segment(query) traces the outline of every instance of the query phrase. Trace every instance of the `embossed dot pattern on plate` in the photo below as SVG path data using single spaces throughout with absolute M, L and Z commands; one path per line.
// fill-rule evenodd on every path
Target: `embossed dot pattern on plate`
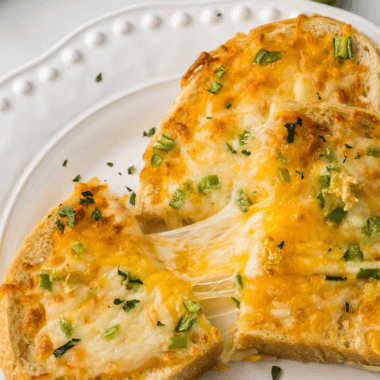
M 6 111 L 10 106 L 10 102 L 5 98 L 0 98 L 0 111 Z
M 273 22 L 279 20 L 281 14 L 279 10 L 275 8 L 269 7 L 268 8 L 264 8 L 260 13 L 260 18 L 263 22 L 268 23 Z
M 162 24 L 162 20 L 159 16 L 151 14 L 146 14 L 148 15 L 143 16 L 141 23 L 142 23 L 143 28 L 148 29 L 156 29 L 160 28 Z
M 172 24 L 176 27 L 187 26 L 191 24 L 192 20 L 191 16 L 186 13 L 182 12 L 177 12 L 172 15 L 171 20 Z
M 203 11 L 201 15 L 201 19 L 204 24 L 213 24 L 217 23 L 221 21 L 223 17 L 222 13 L 216 9 L 208 9 L 204 11 Z
M 49 81 L 53 80 L 57 78 L 59 74 L 58 72 L 59 71 L 54 68 L 50 67 L 43 67 L 39 72 L 38 76 L 40 80 L 45 81 Z
M 117 20 L 113 25 L 113 27 L 112 28 L 114 33 L 118 35 L 127 34 L 131 33 L 133 29 L 133 25 L 129 22 L 125 20 Z
M 232 19 L 235 21 L 244 21 L 250 19 L 252 16 L 252 12 L 249 8 L 245 7 L 238 6 L 234 8 L 233 9 L 231 15 Z
M 102 33 L 98 31 L 93 31 L 86 34 L 85 40 L 86 44 L 91 47 L 92 46 L 98 46 L 104 43 L 105 41 L 105 35 Z
M 32 92 L 33 90 L 33 84 L 29 81 L 20 79 L 13 83 L 13 92 L 18 95 L 28 94 Z
M 78 63 L 82 58 L 82 54 L 79 51 L 71 49 L 68 49 L 63 51 L 61 58 L 64 63 L 69 65 L 72 64 Z

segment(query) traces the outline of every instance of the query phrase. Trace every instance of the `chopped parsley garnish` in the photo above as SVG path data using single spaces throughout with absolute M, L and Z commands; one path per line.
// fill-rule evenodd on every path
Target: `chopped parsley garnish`
M 198 190 L 201 195 L 207 195 L 212 191 L 220 188 L 220 184 L 219 179 L 217 175 L 210 175 L 203 177 L 203 178 L 199 183 L 197 187 Z
M 159 327 L 163 327 L 166 326 L 159 321 L 157 321 L 157 326 Z
M 81 177 L 82 176 L 78 175 L 73 179 L 73 182 L 79 182 Z
M 213 117 L 206 117 L 206 119 L 213 119 Z
M 350 311 L 350 306 L 348 302 L 346 302 L 345 307 L 346 312 L 349 313 Z
M 38 275 L 39 277 L 39 287 L 46 290 L 52 292 L 53 282 L 51 279 L 49 274 L 43 272 Z
M 234 279 L 234 287 L 238 288 L 239 291 L 242 291 L 243 289 L 243 285 L 242 278 L 241 274 L 237 273 Z
M 319 93 L 317 93 L 317 96 L 318 100 L 322 100 L 322 99 Z
M 359 152 L 357 152 L 357 157 L 356 155 L 355 159 L 360 159 L 361 158 L 361 154 L 360 156 Z
M 183 302 L 183 304 L 188 313 L 196 313 L 201 310 L 201 308 L 198 302 L 191 300 L 187 300 Z
M 288 169 L 284 168 L 278 168 L 281 179 L 283 182 L 290 183 L 290 175 Z
M 229 101 L 226 106 L 226 109 L 228 109 L 232 107 L 232 105 Z
M 118 275 L 119 275 L 123 278 L 123 282 L 124 281 L 128 279 L 128 275 L 124 272 L 120 270 L 120 267 L 118 267 Z
M 133 192 L 133 190 L 127 186 L 126 187 L 129 192 Z
M 66 167 L 68 160 L 67 159 L 63 162 L 62 166 Z
M 237 192 L 236 204 L 241 210 L 244 214 L 247 214 L 250 206 L 254 204 L 252 202 L 249 198 L 245 192 L 241 189 L 240 188 Z
M 226 143 L 227 149 L 227 151 L 229 151 L 234 154 L 238 153 L 237 152 L 229 143 Z
M 251 152 L 246 150 L 242 150 L 241 153 L 247 156 L 250 156 L 252 153 Z
M 62 346 L 56 349 L 53 353 L 53 355 L 57 358 L 59 358 L 63 356 L 67 351 L 75 346 L 75 343 L 80 342 L 80 339 L 76 339 L 74 338 L 72 339 Z
M 75 223 L 75 212 L 72 206 L 64 206 L 59 209 L 58 214 L 61 218 L 62 217 L 68 216 L 67 223 L 70 227 L 74 227 Z
M 370 238 L 371 237 L 377 236 L 380 235 L 380 217 L 376 216 L 372 218 L 370 218 L 368 219 L 365 224 L 362 228 L 361 230 L 364 235 Z
M 351 246 L 344 254 L 342 258 L 343 260 L 348 261 L 357 261 L 362 262 L 363 260 L 363 253 L 360 248 L 360 246 L 356 244 L 356 245 Z
M 330 149 L 326 148 L 325 151 L 325 157 L 333 164 L 337 164 L 338 162 L 338 161 Z
M 367 279 L 371 278 L 379 281 L 380 277 L 378 273 L 379 273 L 379 269 L 363 268 L 361 268 L 356 277 L 358 279 Z
M 64 233 L 65 226 L 64 223 L 63 223 L 59 220 L 57 220 L 56 223 L 55 223 L 62 234 Z
M 286 144 L 289 144 L 294 142 L 295 132 L 295 130 L 297 126 L 298 125 L 302 126 L 302 119 L 300 118 L 298 118 L 296 123 L 291 123 L 285 124 L 285 128 L 286 128 L 288 132 L 288 136 L 286 142 Z
M 179 210 L 183 204 L 185 199 L 185 192 L 179 189 L 177 189 L 174 194 L 172 199 L 169 204 L 169 206 L 177 210 Z
M 81 195 L 85 197 L 93 197 L 94 194 L 92 192 L 88 191 L 83 191 Z
M 335 58 L 346 59 L 352 59 L 353 57 L 352 42 L 352 36 L 348 37 L 340 36 L 341 37 L 337 37 L 333 38 L 334 50 L 334 56 Z
M 313 1 L 324 4 L 333 6 L 336 5 L 337 0 L 311 0 Z
M 321 192 L 318 193 L 317 198 L 320 204 L 321 209 L 323 210 L 325 207 L 325 201 L 322 190 Z
M 186 317 L 181 317 L 175 329 L 175 332 L 186 332 L 190 330 L 193 325 L 197 322 L 197 318 L 193 316 L 190 316 Z
M 136 194 L 133 192 L 132 192 L 129 198 L 130 202 L 131 205 L 135 206 L 136 202 Z
M 301 176 L 301 180 L 305 179 L 304 178 L 304 173 L 302 172 L 297 171 L 295 172 Z
M 171 350 L 187 349 L 187 340 L 188 339 L 187 335 L 178 335 L 180 336 L 176 336 L 170 337 L 169 342 L 169 346 L 167 347 Z
M 343 164 L 346 162 L 347 158 L 347 156 L 344 156 Z
M 79 205 L 82 205 L 84 202 L 86 205 L 86 207 L 87 209 L 90 204 L 94 204 L 95 202 L 93 197 L 93 193 L 89 191 L 84 191 L 86 192 L 82 192 L 82 196 L 86 197 L 84 198 L 86 199 L 81 198 L 79 202 Z
M 162 134 L 158 140 L 157 140 L 153 146 L 153 149 L 159 150 L 161 151 L 168 152 L 173 148 L 176 143 L 175 141 L 164 134 Z
M 139 301 L 141 300 L 134 299 L 132 300 L 130 300 L 126 301 L 126 302 L 122 309 L 126 312 L 128 312 L 136 307 L 137 303 L 141 302 Z
M 64 318 L 61 318 L 60 321 L 60 328 L 61 330 L 65 335 L 67 339 L 70 339 L 74 331 L 74 329 L 72 325 L 69 321 Z
M 272 378 L 272 380 L 278 380 L 281 374 L 282 370 L 280 367 L 276 366 L 272 366 L 271 372 Z
M 244 146 L 246 144 L 248 135 L 249 135 L 249 131 L 245 130 L 242 133 L 237 135 L 238 142 L 240 146 Z
M 224 66 L 220 66 L 220 67 L 216 69 L 214 73 L 216 78 L 219 79 L 225 74 L 225 68 Z
M 264 49 L 260 49 L 260 50 L 255 57 L 253 61 L 255 63 L 259 65 L 263 65 L 277 61 L 281 59 L 283 55 L 282 51 L 268 51 Z
M 134 168 L 136 167 L 132 166 L 127 169 L 128 170 L 128 174 L 130 175 L 134 173 L 136 169 Z
M 115 305 L 119 305 L 123 303 L 125 300 L 126 299 L 122 300 L 118 298 L 113 300 L 115 301 L 113 302 Z
M 368 147 L 366 151 L 366 153 L 368 156 L 372 156 L 378 158 L 380 158 L 380 148 L 374 147 Z
M 120 335 L 120 325 L 118 324 L 111 327 L 104 332 L 103 337 L 106 340 L 111 340 L 115 338 Z
M 223 87 L 223 85 L 215 80 L 214 80 L 207 91 L 213 94 L 215 94 L 220 91 Z
M 163 157 L 162 157 L 156 153 L 154 153 L 151 158 L 151 166 L 154 167 L 158 167 L 161 163 L 163 159 Z
M 230 298 L 235 302 L 236 306 L 240 309 L 240 304 L 241 302 L 237 299 L 233 297 Z
M 97 82 L 101 82 L 103 78 L 102 77 L 102 73 L 100 73 L 96 76 L 95 81 Z
M 155 133 L 155 127 L 152 128 L 147 132 L 144 131 L 143 134 L 144 137 L 150 137 L 154 135 Z
M 346 216 L 348 212 L 346 211 L 341 207 L 337 207 L 326 216 L 326 219 L 336 223 L 338 226 Z
M 97 208 L 92 212 L 91 217 L 91 218 L 93 221 L 97 221 L 102 219 L 103 218 L 101 214 L 101 212 L 99 208 Z
M 80 256 L 83 252 L 84 248 L 84 244 L 81 243 L 77 241 L 76 241 L 71 244 L 71 248 L 74 252 L 76 255 Z
M 347 277 L 331 276 L 325 276 L 325 280 L 330 281 L 346 281 L 347 279 Z
M 285 242 L 283 241 L 278 245 L 276 246 L 280 249 L 283 249 L 285 245 Z
M 346 143 L 343 145 L 348 149 L 352 149 L 354 148 Z
M 110 162 L 109 162 L 106 164 L 110 167 L 113 167 L 114 164 Z
M 318 137 L 324 142 L 326 142 L 326 140 L 324 136 L 320 135 Z
M 117 173 L 121 176 L 123 174 L 120 172 Z

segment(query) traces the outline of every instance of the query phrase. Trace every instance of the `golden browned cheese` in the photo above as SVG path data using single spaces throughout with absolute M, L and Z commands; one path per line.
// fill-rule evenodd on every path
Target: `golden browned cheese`
M 182 79 L 182 91 L 163 120 L 144 155 L 145 166 L 141 173 L 138 202 L 142 207 L 142 219 L 163 218 L 171 227 L 177 227 L 184 223 L 200 221 L 220 211 L 230 200 L 235 178 L 250 152 L 245 148 L 244 132 L 265 121 L 272 103 L 280 101 L 306 101 L 315 103 L 334 102 L 367 108 L 378 108 L 375 102 L 368 101 L 367 87 L 362 85 L 364 78 L 368 79 L 368 64 L 372 58 L 367 53 L 358 55 L 360 36 L 348 25 L 336 23 L 324 31 L 317 32 L 314 24 L 318 21 L 327 22 L 331 20 L 317 16 L 307 17 L 303 15 L 296 20 L 289 20 L 260 27 L 245 35 L 241 33 L 211 53 L 202 53 Z M 333 37 L 353 35 L 354 59 L 339 59 L 334 57 Z M 259 64 L 254 60 L 261 49 L 271 52 L 281 52 L 281 58 L 267 64 Z M 213 190 L 206 194 L 199 191 L 198 187 L 204 176 L 217 175 L 219 182 Z M 163 134 L 173 140 L 173 145 L 167 152 L 156 145 Z M 306 136 L 309 154 L 320 143 L 315 133 Z M 178 188 L 185 194 L 180 207 L 173 207 L 171 203 Z M 160 164 L 150 161 L 158 157 Z

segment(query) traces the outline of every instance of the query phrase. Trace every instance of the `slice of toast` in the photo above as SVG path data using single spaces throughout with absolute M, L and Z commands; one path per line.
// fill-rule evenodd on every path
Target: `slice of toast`
M 77 184 L 74 192 L 59 206 L 54 207 L 27 237 L 15 257 L 1 287 L 2 297 L 0 303 L 0 343 L 1 349 L 0 364 L 7 380 L 68 379 L 108 380 L 125 379 L 197 379 L 217 362 L 223 347 L 219 332 L 209 324 L 191 290 L 191 284 L 181 280 L 148 258 L 150 247 L 133 216 L 124 206 L 122 201 L 108 192 L 107 187 L 94 180 L 86 184 Z
M 305 101 L 313 103 L 338 103 L 376 110 L 380 109 L 379 76 L 380 71 L 379 50 L 373 41 L 348 25 L 335 20 L 317 15 L 307 17 L 303 15 L 296 19 L 283 21 L 263 26 L 253 30 L 247 35 L 240 33 L 210 54 L 203 52 L 183 77 L 181 92 L 160 124 L 144 155 L 145 166 L 141 173 L 137 201 L 142 207 L 142 219 L 163 219 L 169 226 L 174 227 L 202 220 L 215 214 L 226 206 L 230 199 L 234 183 L 242 165 L 251 153 L 246 145 L 248 136 L 246 131 L 266 120 L 272 103 L 282 101 Z

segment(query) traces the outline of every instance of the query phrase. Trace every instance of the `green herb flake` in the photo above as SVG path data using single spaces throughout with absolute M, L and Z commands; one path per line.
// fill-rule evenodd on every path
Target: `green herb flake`
M 272 380 L 278 380 L 281 374 L 282 370 L 280 367 L 276 366 L 272 366 L 271 372 L 272 378 Z
M 296 123 L 291 123 L 285 124 L 285 128 L 287 129 L 288 135 L 286 142 L 286 144 L 289 144 L 294 142 L 295 132 L 297 125 L 302 126 L 302 119 L 300 118 L 298 118 Z
M 352 42 L 352 36 L 348 37 L 340 36 L 341 37 L 337 37 L 333 38 L 334 50 L 334 56 L 335 58 L 346 59 L 352 59 L 353 57 Z
M 136 202 L 136 194 L 133 192 L 132 192 L 129 198 L 130 202 L 131 205 L 135 206 Z
M 318 100 L 322 100 L 322 99 L 319 93 L 317 93 L 317 96 Z
M 358 279 L 367 279 L 371 278 L 377 280 L 379 280 L 380 278 L 379 273 L 379 269 L 363 268 L 361 268 L 356 277 Z
M 322 191 L 318 193 L 317 198 L 320 204 L 321 209 L 323 210 L 325 207 L 325 199 Z
M 215 80 L 214 80 L 207 91 L 213 94 L 215 94 L 220 91 L 223 87 L 223 85 Z
M 133 192 L 133 190 L 127 186 L 126 187 L 129 192 Z
M 84 248 L 84 244 L 81 243 L 77 241 L 76 241 L 71 244 L 71 248 L 76 255 L 81 256 L 81 255 L 83 252 Z
M 117 299 L 113 299 L 115 300 L 113 301 L 114 305 L 118 305 L 122 304 L 125 300 L 126 299 L 122 300 L 118 298 Z
M 81 177 L 82 176 L 78 175 L 73 179 L 73 182 L 79 182 Z
M 247 214 L 249 209 L 249 207 L 253 205 L 253 203 L 247 195 L 242 189 L 239 189 L 237 192 L 236 204 L 244 214 Z
M 226 109 L 228 109 L 232 107 L 232 105 L 229 101 L 226 106 Z
M 39 277 L 39 287 L 50 292 L 52 291 L 53 285 L 53 280 L 51 280 L 50 275 L 46 273 L 43 272 L 38 275 Z
M 109 162 L 106 164 L 110 167 L 113 167 L 115 165 L 113 163 Z
M 62 234 L 64 233 L 65 226 L 64 223 L 63 223 L 59 220 L 57 220 L 56 223 L 55 223 Z
M 157 321 L 157 326 L 159 327 L 163 327 L 166 326 L 159 321 Z
M 95 202 L 93 197 L 91 196 L 85 196 L 85 199 L 81 198 L 79 202 L 79 205 L 82 205 L 84 202 L 86 205 L 86 209 L 88 208 L 90 204 L 94 204 Z M 92 194 L 92 193 L 88 191 L 83 193 L 82 194 L 82 195 L 87 194 Z
M 73 228 L 75 224 L 75 212 L 72 206 L 64 206 L 59 209 L 58 214 L 61 217 L 68 217 L 67 222 L 68 225 Z
M 82 196 L 87 197 L 92 197 L 95 195 L 91 192 L 89 191 L 85 191 L 81 193 Z
M 74 329 L 72 325 L 69 321 L 64 318 L 61 318 L 60 321 L 60 327 L 61 331 L 65 334 L 66 338 L 70 339 L 74 331 Z
M 171 350 L 176 350 L 187 349 L 187 335 L 179 335 L 181 336 L 176 336 L 170 337 L 169 342 L 169 346 L 167 347 Z
M 368 219 L 365 224 L 362 228 L 361 230 L 363 234 L 369 238 L 380 235 L 380 217 L 376 216 L 372 218 L 370 218 Z
M 282 51 L 268 51 L 264 49 L 260 49 L 260 50 L 255 57 L 253 61 L 255 63 L 259 65 L 263 65 L 275 62 L 282 59 L 283 55 Z
M 220 188 L 220 184 L 219 179 L 217 175 L 210 175 L 203 177 L 203 178 L 199 183 L 197 187 L 198 191 L 201 195 L 207 195 L 212 191 Z
M 347 158 L 347 156 L 344 156 L 343 164 L 346 162 Z
M 240 309 L 240 304 L 241 302 L 237 299 L 233 297 L 230 298 L 235 302 L 236 306 Z
M 348 149 L 352 149 L 354 148 L 346 143 L 343 145 Z
M 191 300 L 187 300 L 183 302 L 183 304 L 184 306 L 187 311 L 187 312 L 192 313 L 196 313 L 200 311 L 201 309 L 201 308 L 198 302 Z
M 123 282 L 124 281 L 128 279 L 128 275 L 124 272 L 120 270 L 120 267 L 118 267 L 118 275 L 119 275 L 123 278 Z
M 173 148 L 176 143 L 175 141 L 164 134 L 162 134 L 158 140 L 157 140 L 153 146 L 153 149 L 160 150 L 158 151 L 168 152 Z
M 343 260 L 347 261 L 351 261 L 362 262 L 363 260 L 363 253 L 360 248 L 360 246 L 356 244 L 356 245 L 351 246 L 344 254 L 342 258 Z
M 282 167 L 278 168 L 281 179 L 283 182 L 290 183 L 290 175 L 288 169 L 284 168 L 280 168 Z
M 67 351 L 75 346 L 75 343 L 80 342 L 80 339 L 73 339 L 69 341 L 64 345 L 56 349 L 53 353 L 53 355 L 57 358 L 59 358 L 63 356 Z
M 380 148 L 376 147 L 367 147 L 366 153 L 368 156 L 372 156 L 378 158 L 380 158 Z
M 234 287 L 235 287 L 240 291 L 244 290 L 243 289 L 243 283 L 241 274 L 237 273 L 234 279 Z
M 189 316 L 187 317 L 181 317 L 175 329 L 175 332 L 185 332 L 189 331 L 194 324 L 196 324 L 197 320 L 197 318 L 193 316 Z
M 244 130 L 242 133 L 237 135 L 238 143 L 241 146 L 245 146 L 246 143 L 248 138 L 249 132 L 250 131 Z
M 130 300 L 126 301 L 125 305 L 123 306 L 123 310 L 126 312 L 128 312 L 136 307 L 137 303 L 141 302 L 139 301 L 141 300 L 134 299 L 132 300 Z
M 68 160 L 67 159 L 63 162 L 62 166 L 65 167 L 66 167 Z
M 150 137 L 154 135 L 155 133 L 155 127 L 152 128 L 147 132 L 144 131 L 143 134 L 144 137 Z
M 361 154 L 360 156 L 359 152 L 357 152 L 357 157 L 356 155 L 355 159 L 360 159 L 361 158 Z
M 347 277 L 331 276 L 325 276 L 325 280 L 330 281 L 346 281 L 347 279 Z
M 331 175 L 323 175 L 319 177 L 319 181 L 322 189 L 326 189 L 330 187 L 331 181 Z
M 177 210 L 179 210 L 182 206 L 184 204 L 185 198 L 185 192 L 179 189 L 177 189 L 174 194 L 172 199 L 169 204 L 169 206 Z
M 325 156 L 331 163 L 335 165 L 336 163 L 337 165 L 338 161 L 330 149 L 326 148 L 325 152 Z
M 276 246 L 280 249 L 283 249 L 285 245 L 285 242 L 283 241 L 278 245 Z
M 224 66 L 220 66 L 220 67 L 216 69 L 214 73 L 216 78 L 219 79 L 225 74 L 225 70 L 226 70 Z
M 345 309 L 348 314 L 350 311 L 350 306 L 348 302 L 346 302 L 345 305 Z
M 348 212 L 346 211 L 341 207 L 337 207 L 326 216 L 326 219 L 335 223 L 338 225 L 339 225 L 346 216 Z
M 128 170 L 128 174 L 130 175 L 134 173 L 136 169 L 134 168 L 136 167 L 132 166 L 127 169 Z
M 163 161 L 163 157 L 162 157 L 156 153 L 154 153 L 151 158 L 151 161 L 150 162 L 152 167 L 158 167 L 161 163 Z
M 324 4 L 333 6 L 336 5 L 337 1 L 338 0 L 312 0 L 312 1 Z
M 91 217 L 91 218 L 93 221 L 97 221 L 102 219 L 103 218 L 101 214 L 101 212 L 99 208 L 97 208 L 92 212 Z
M 226 143 L 227 151 L 232 152 L 230 153 L 235 154 L 238 152 L 228 143 Z
M 241 153 L 246 156 L 250 156 L 252 153 L 251 152 L 246 150 L 242 150 Z
M 102 79 L 102 73 L 100 73 L 96 76 L 95 80 L 97 83 L 102 81 L 103 77 Z
M 111 340 L 115 338 L 120 335 L 120 325 L 118 324 L 111 327 L 104 332 L 103 337 L 106 340 Z
M 295 172 L 301 176 L 301 180 L 305 179 L 304 178 L 304 173 L 299 171 L 297 171 Z
M 213 119 L 213 117 L 206 117 L 206 119 L 210 119 L 209 120 Z

